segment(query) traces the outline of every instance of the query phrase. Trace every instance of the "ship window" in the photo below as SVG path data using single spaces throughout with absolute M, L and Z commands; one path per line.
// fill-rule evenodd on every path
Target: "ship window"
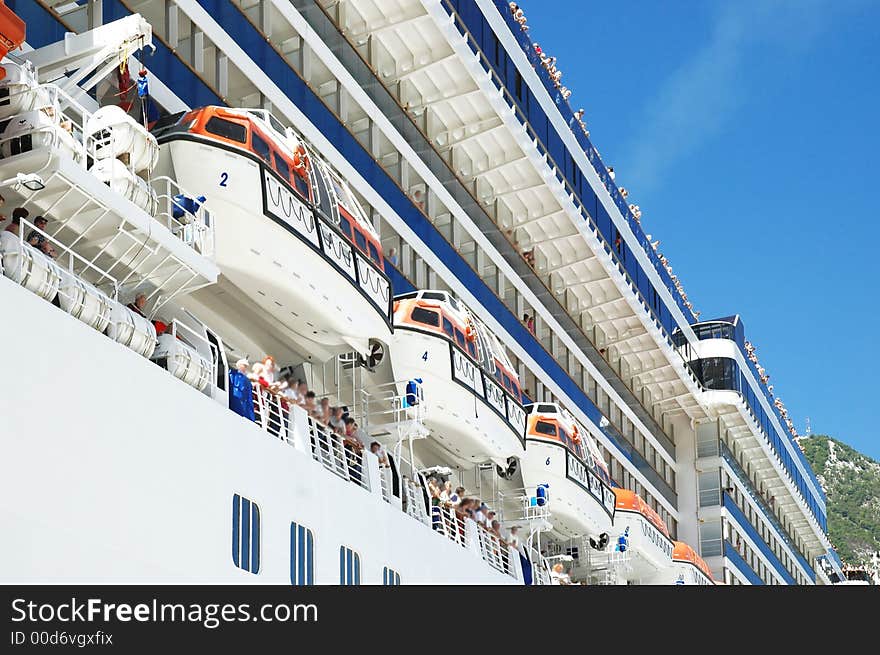
M 461 311 L 461 308 L 459 304 L 455 299 L 454 297 L 450 296 L 449 295 L 448 300 L 452 307 L 457 311 Z
M 398 586 L 401 584 L 400 579 L 400 574 L 393 570 L 388 567 L 384 567 L 383 576 L 383 585 L 388 586 Z
M 268 120 L 270 126 L 280 134 L 285 136 L 285 129 L 282 123 L 272 114 L 267 112 Z
M 456 341 L 461 348 L 465 349 L 465 339 L 464 335 L 460 330 L 456 329 L 455 332 L 455 337 Z
M 538 404 L 538 412 L 543 413 L 555 414 L 558 411 L 554 405 L 546 404 Z
M 440 326 L 440 318 L 437 312 L 418 307 L 414 307 L 412 311 L 411 317 L 413 321 L 427 325 L 436 326 Z
M 381 265 L 379 253 L 375 245 L 372 242 L 368 243 L 369 253 L 370 258 L 378 265 Z
M 339 226 L 341 230 L 347 237 L 350 241 L 352 238 L 352 234 L 350 222 L 346 218 L 341 216 L 340 219 L 340 224 Z
M 340 585 L 360 585 L 360 557 L 358 553 L 351 549 L 341 545 L 339 554 L 340 576 Z
M 213 134 L 244 144 L 247 140 L 247 131 L 246 127 L 238 123 L 222 119 L 216 116 L 212 116 L 207 122 L 205 126 L 206 131 Z
M 468 341 L 467 345 L 468 349 L 469 352 L 472 358 L 477 359 L 477 354 L 475 345 L 473 341 Z
M 443 316 L 442 322 L 444 334 L 445 332 L 449 337 L 453 337 L 453 326 L 450 320 Z
M 250 500 L 238 494 L 234 494 L 232 506 L 232 555 L 235 566 L 251 573 L 258 574 L 260 567 L 260 513 L 259 506 Z
M 357 246 L 361 251 L 366 252 L 367 248 L 367 244 L 365 236 L 359 230 L 355 230 L 354 233 L 355 242 Z
M 312 531 L 292 521 L 290 529 L 290 541 L 291 545 L 290 558 L 290 576 L 291 584 L 295 586 L 306 586 L 314 584 L 314 536 Z
M 547 422 L 541 421 L 537 421 L 535 427 L 535 432 L 541 434 L 553 436 L 557 436 L 557 428 L 555 424 Z
M 269 144 L 254 131 L 252 134 L 252 146 L 255 153 L 267 162 L 271 163 Z
M 426 291 L 422 293 L 422 298 L 426 300 L 437 300 L 445 302 L 447 298 L 445 293 L 437 292 Z
M 289 167 L 287 163 L 278 153 L 274 153 L 274 157 L 275 167 L 280 176 L 284 178 L 286 182 L 290 180 L 290 174 Z
M 507 390 L 513 392 L 513 387 L 510 378 L 506 375 L 503 376 L 504 385 Z
M 301 196 L 306 199 L 309 199 L 309 186 L 306 180 L 301 176 L 297 174 L 294 174 L 293 179 L 296 189 Z
M 568 433 L 564 430 L 565 429 L 559 428 L 558 432 L 560 433 L 558 435 L 563 444 L 570 445 Z

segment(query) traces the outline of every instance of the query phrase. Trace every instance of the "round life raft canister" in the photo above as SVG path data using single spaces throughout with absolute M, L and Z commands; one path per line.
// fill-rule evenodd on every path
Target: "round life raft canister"
M 98 159 L 114 159 L 124 155 L 128 156 L 130 166 L 138 173 L 152 171 L 158 160 L 159 149 L 155 137 L 117 105 L 107 105 L 97 110 L 87 121 L 85 127 L 85 138 L 89 144 L 90 153 Z
M 91 167 L 90 172 L 102 182 L 108 185 L 113 191 L 127 199 L 154 218 L 158 211 L 158 202 L 155 190 L 150 187 L 143 179 L 136 175 L 118 159 L 103 159 L 98 161 Z
M 155 327 L 148 319 L 132 311 L 127 307 L 117 301 L 111 301 L 113 304 L 111 312 L 111 318 L 106 333 L 111 338 L 141 355 L 147 358 L 151 357 L 156 347 L 157 340 Z

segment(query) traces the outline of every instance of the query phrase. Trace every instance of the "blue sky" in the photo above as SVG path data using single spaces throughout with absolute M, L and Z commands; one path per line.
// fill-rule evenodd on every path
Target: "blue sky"
M 880 119 L 880 49 L 878 43 L 880 4 L 869 0 L 655 0 L 603 2 L 520 0 L 530 27 L 530 38 L 557 59 L 574 108 L 583 107 L 591 139 L 642 212 L 642 225 L 656 238 L 704 319 L 739 312 L 764 367 L 802 435 L 808 416 L 814 433 L 830 433 L 880 461 L 876 386 L 880 330 L 880 245 L 874 201 L 880 186 Z

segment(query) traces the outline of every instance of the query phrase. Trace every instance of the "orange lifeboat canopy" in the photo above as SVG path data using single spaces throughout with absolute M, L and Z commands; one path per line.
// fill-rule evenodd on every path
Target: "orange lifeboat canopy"
M 652 508 L 637 494 L 631 490 L 620 488 L 613 488 L 616 498 L 615 508 L 619 510 L 637 512 L 641 514 L 655 526 L 665 536 L 671 540 L 667 526 L 658 513 Z
M 24 21 L 15 14 L 10 8 L 6 6 L 4 0 L 0 0 L 0 60 L 4 57 L 11 51 L 16 49 L 24 42 L 26 35 L 26 30 Z M 0 80 L 6 77 L 6 70 L 0 65 Z
M 690 563 L 694 565 L 700 570 L 711 580 L 713 580 L 713 576 L 709 567 L 706 563 L 689 544 L 679 541 L 674 542 L 673 561 L 680 562 Z

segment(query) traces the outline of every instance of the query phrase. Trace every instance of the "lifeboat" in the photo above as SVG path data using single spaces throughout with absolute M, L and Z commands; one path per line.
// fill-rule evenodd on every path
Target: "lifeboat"
M 205 199 L 205 206 L 215 220 L 215 261 L 223 275 L 221 283 L 235 288 L 238 296 L 256 304 L 280 327 L 332 354 L 354 349 L 364 356 L 370 354 L 373 338 L 388 344 L 391 334 L 391 285 L 385 273 L 379 236 L 344 180 L 267 111 L 204 107 L 157 122 L 152 131 L 160 145 L 159 173 L 172 177 L 182 187 Z
M 590 537 L 597 538 L 610 533 L 615 520 L 615 497 L 605 463 L 591 435 L 577 423 L 569 413 L 554 403 L 535 403 L 527 405 L 526 450 L 522 463 L 523 484 L 528 488 L 549 484 L 551 521 L 554 531 L 566 538 Z
M 653 581 L 654 584 L 683 585 L 696 585 L 711 586 L 716 584 L 713 578 L 711 570 L 706 563 L 689 544 L 679 541 L 675 541 L 672 556 L 672 564 L 656 576 Z
M 615 488 L 615 520 L 608 549 L 626 556 L 627 566 L 619 568 L 622 579 L 628 581 L 640 581 L 649 579 L 671 566 L 674 547 L 668 528 L 658 513 L 635 492 L 627 489 Z
M 497 464 L 502 475 L 509 478 L 516 470 L 516 459 L 524 454 L 523 439 L 525 420 L 518 377 L 498 340 L 462 303 L 446 292 L 425 290 L 394 297 L 394 333 L 390 355 L 395 380 L 421 379 L 425 405 L 425 424 L 436 440 L 457 463 L 465 465 L 490 461 Z

